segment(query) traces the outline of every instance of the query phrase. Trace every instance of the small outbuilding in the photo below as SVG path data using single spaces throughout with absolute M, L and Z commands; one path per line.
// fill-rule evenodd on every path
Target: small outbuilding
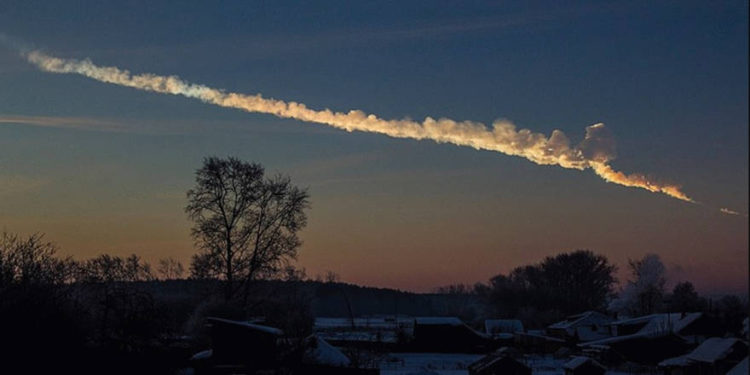
M 659 363 L 659 367 L 664 369 L 665 374 L 673 374 L 677 375 L 692 374 L 724 374 L 740 364 L 744 360 L 746 360 L 748 352 L 748 345 L 744 342 L 736 338 L 724 338 L 714 337 L 708 339 L 701 344 L 689 353 L 679 356 L 667 359 Z
M 576 356 L 562 366 L 566 375 L 604 375 L 606 371 L 606 368 L 598 362 L 589 357 L 580 356 Z
M 602 339 L 610 336 L 607 326 L 613 319 L 606 315 L 595 311 L 588 311 L 586 312 L 569 316 L 564 320 L 550 325 L 546 330 L 547 335 L 568 341 L 581 342 L 587 342 Z
M 491 338 L 484 334 L 475 330 L 463 323 L 460 319 L 453 317 L 421 317 L 415 319 L 414 328 L 414 338 L 411 349 L 418 352 L 460 352 L 464 353 L 471 352 L 485 352 L 495 344 Z
M 484 357 L 469 365 L 468 368 L 469 375 L 531 375 L 531 368 L 517 358 L 511 355 L 509 351 L 501 349 Z
M 508 339 L 512 339 L 515 332 L 524 332 L 524 327 L 521 321 L 516 319 L 489 319 L 485 321 L 485 333 L 493 338 Z

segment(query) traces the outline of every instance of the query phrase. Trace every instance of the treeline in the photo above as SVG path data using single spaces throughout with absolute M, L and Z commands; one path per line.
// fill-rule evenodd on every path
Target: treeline
M 716 299 L 700 296 L 689 281 L 678 282 L 671 290 L 667 290 L 666 268 L 656 254 L 647 254 L 643 258 L 629 261 L 627 265 L 630 277 L 618 286 L 615 274 L 617 267 L 609 262 L 606 257 L 587 250 L 577 250 L 548 257 L 538 263 L 517 267 L 506 274 L 500 274 L 490 279 L 488 283 L 478 283 L 472 286 L 460 285 L 451 285 L 437 289 L 438 292 L 452 297 L 453 304 L 448 310 L 468 321 L 491 316 L 495 317 L 519 319 L 529 328 L 541 328 L 570 315 L 591 310 L 605 312 L 622 317 L 630 317 L 669 312 L 705 312 L 715 316 L 725 323 L 727 332 L 739 332 L 748 307 L 747 300 L 735 295 L 726 295 Z
M 162 350 L 170 346 L 164 344 L 184 328 L 177 323 L 183 318 L 175 315 L 188 312 L 175 310 L 175 306 L 159 303 L 150 292 L 145 289 L 143 282 L 156 279 L 150 266 L 135 255 L 126 258 L 104 255 L 84 261 L 58 257 L 55 246 L 38 233 L 24 238 L 4 232 L 0 237 L 0 326 L 2 351 L 6 359 L 0 366 L 18 366 L 26 372 L 34 373 L 47 368 L 74 368 L 79 371 L 127 373 L 145 362 L 153 363 L 155 372 L 171 370 L 158 367 L 170 356 Z

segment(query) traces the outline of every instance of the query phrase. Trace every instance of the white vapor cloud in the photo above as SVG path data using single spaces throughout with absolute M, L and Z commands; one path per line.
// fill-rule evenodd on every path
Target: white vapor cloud
M 357 110 L 338 112 L 329 109 L 317 110 L 309 108 L 304 104 L 262 97 L 260 94 L 252 95 L 228 92 L 203 85 L 190 83 L 175 76 L 163 76 L 152 74 L 132 74 L 127 70 L 115 67 L 97 66 L 89 60 L 61 59 L 36 50 L 22 53 L 29 62 L 46 72 L 79 74 L 102 82 L 165 94 L 180 95 L 223 107 L 240 109 L 249 112 L 270 114 L 279 117 L 326 125 L 351 132 L 358 131 L 382 134 L 392 137 L 434 141 L 440 143 L 448 143 L 522 157 L 540 165 L 555 165 L 565 168 L 581 170 L 591 169 L 605 181 L 625 186 L 641 188 L 653 192 L 662 193 L 674 198 L 695 203 L 691 198 L 681 191 L 678 185 L 656 182 L 640 174 L 627 174 L 614 170 L 609 164 L 616 156 L 614 139 L 603 123 L 587 126 L 584 141 L 572 147 L 570 140 L 562 131 L 554 130 L 549 136 L 526 129 L 519 129 L 508 120 L 497 120 L 489 127 L 482 123 L 470 121 L 457 121 L 445 118 L 435 119 L 429 116 L 420 122 L 408 119 L 388 120 Z
M 747 216 L 748 215 L 744 215 L 739 212 L 726 208 L 720 208 L 720 212 L 724 214 L 731 215 L 743 216 Z

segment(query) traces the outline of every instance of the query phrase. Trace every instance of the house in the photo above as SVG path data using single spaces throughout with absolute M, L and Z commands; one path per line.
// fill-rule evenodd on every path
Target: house
M 473 329 L 465 324 L 459 319 L 455 317 L 422 317 L 415 318 L 413 332 L 414 338 L 411 344 L 411 349 L 420 352 L 478 352 L 485 351 L 492 348 L 494 344 L 493 340 L 488 336 Z
M 514 345 L 526 351 L 532 352 L 547 353 L 549 354 L 554 353 L 566 346 L 567 342 L 562 339 L 554 337 L 546 336 L 543 331 L 530 330 L 527 332 L 518 332 L 514 333 Z
M 658 366 L 665 370 L 665 374 L 672 375 L 705 375 L 712 374 L 720 375 L 724 374 L 738 365 L 747 358 L 748 352 L 748 345 L 744 342 L 736 338 L 724 338 L 714 337 L 706 340 L 693 350 L 686 354 L 661 361 Z
M 303 340 L 303 350 L 300 368 L 294 370 L 294 374 L 316 374 L 339 375 L 376 375 L 380 373 L 379 369 L 375 368 L 357 368 L 351 367 L 352 362 L 346 355 L 337 348 L 328 343 L 326 340 L 317 335 L 311 335 Z
M 576 356 L 562 366 L 566 375 L 604 375 L 606 371 L 606 368 L 598 362 L 591 358 L 582 356 Z
M 647 331 L 631 334 L 611 337 L 599 340 L 583 343 L 578 345 L 584 352 L 597 353 L 602 357 L 614 362 L 631 362 L 648 365 L 655 365 L 663 360 L 683 353 L 692 346 L 686 339 L 672 332 L 658 332 L 652 333 Z
M 512 319 L 489 319 L 484 322 L 485 330 L 485 334 L 497 339 L 512 339 L 515 332 L 524 332 L 524 328 L 522 323 L 520 320 Z
M 400 343 L 407 340 L 413 336 L 414 319 L 402 316 L 394 317 L 371 316 L 373 317 L 347 318 L 337 318 L 319 317 L 315 319 L 314 332 L 320 337 L 332 344 L 337 346 L 384 349 L 393 349 Z
M 728 371 L 726 375 L 746 375 L 748 374 L 750 370 L 748 366 L 748 357 L 746 357 L 734 367 Z
M 514 356 L 511 351 L 502 348 L 497 351 L 486 356 L 469 365 L 468 368 L 469 375 L 531 375 L 531 368 Z
M 192 360 L 198 373 L 211 373 L 216 372 L 218 368 L 228 371 L 241 371 L 252 372 L 261 369 L 269 369 L 277 367 L 280 359 L 279 341 L 284 332 L 276 328 L 240 321 L 209 317 L 206 321 L 211 344 L 211 349 L 199 353 L 193 356 Z
M 606 326 L 614 320 L 607 315 L 594 311 L 589 311 L 570 316 L 564 320 L 553 324 L 547 327 L 546 331 L 547 335 L 568 341 L 579 342 L 587 342 L 602 339 L 611 336 Z

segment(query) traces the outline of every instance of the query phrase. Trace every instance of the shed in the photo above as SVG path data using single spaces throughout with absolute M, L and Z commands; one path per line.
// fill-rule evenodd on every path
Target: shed
M 589 357 L 580 356 L 576 356 L 562 366 L 566 375 L 604 375 L 606 371 L 606 368 L 598 362 Z
M 594 311 L 589 311 L 569 316 L 564 320 L 553 324 L 547 327 L 546 333 L 551 336 L 566 340 L 581 342 L 592 341 L 605 338 L 610 336 L 606 326 L 614 320 L 607 315 Z
M 748 349 L 748 345 L 744 342 L 736 338 L 721 338 L 716 337 L 709 338 L 689 353 L 679 356 L 667 359 L 659 363 L 660 367 L 664 368 L 666 373 L 671 374 L 705 374 L 712 373 L 723 374 L 727 372 L 747 358 Z
M 422 317 L 415 319 L 414 330 L 413 350 L 423 352 L 474 352 L 486 350 L 493 345 L 493 341 L 486 335 L 475 330 L 463 323 L 460 319 L 453 317 Z
M 469 375 L 531 375 L 531 368 L 521 361 L 506 354 L 500 351 L 498 351 L 484 357 L 469 365 L 468 368 Z
M 206 324 L 209 329 L 209 334 L 211 342 L 211 352 L 210 359 L 214 364 L 229 365 L 239 365 L 254 368 L 264 368 L 273 367 L 279 359 L 278 340 L 283 334 L 281 330 L 271 327 L 239 321 L 211 317 L 206 319 Z
M 485 332 L 486 334 L 496 338 L 505 338 L 512 339 L 514 333 L 519 332 L 524 332 L 524 327 L 521 321 L 516 319 L 489 319 L 485 321 Z

